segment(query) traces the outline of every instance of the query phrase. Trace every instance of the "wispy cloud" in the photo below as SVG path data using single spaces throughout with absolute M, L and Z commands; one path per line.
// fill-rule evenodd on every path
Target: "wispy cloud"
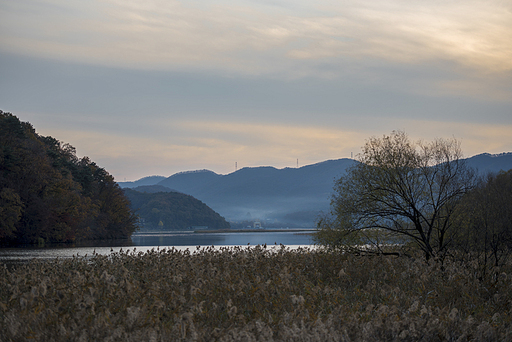
M 113 173 L 131 179 L 153 173 L 166 175 L 186 169 L 209 168 L 222 173 L 230 172 L 235 161 L 241 166 L 272 165 L 279 167 L 294 166 L 297 158 L 304 164 L 347 156 L 358 150 L 368 136 L 388 133 L 394 129 L 404 129 L 415 138 L 455 137 L 461 139 L 467 155 L 511 150 L 512 60 L 512 4 L 503 1 L 453 0 L 437 2 L 391 0 L 337 1 L 277 0 L 273 1 L 239 0 L 191 0 L 186 2 L 170 0 L 24 0 L 0 2 L 0 104 L 50 135 L 73 144 L 81 154 L 88 155 Z
M 80 156 L 87 155 L 122 180 L 126 177 L 129 181 L 153 174 L 168 176 L 180 171 L 207 168 L 219 173 L 228 173 L 234 171 L 234 165 L 236 161 L 239 168 L 266 165 L 278 167 L 295 167 L 297 158 L 301 166 L 330 159 L 347 158 L 360 152 L 360 148 L 371 135 L 378 136 L 391 133 L 393 129 L 404 129 L 413 140 L 431 140 L 437 138 L 455 137 L 461 141 L 463 150 L 467 157 L 484 152 L 498 153 L 511 150 L 512 144 L 509 133 L 512 129 L 512 125 L 501 126 L 406 120 L 390 122 L 389 126 L 371 131 L 357 131 L 319 127 L 310 127 L 287 125 L 241 123 L 210 121 L 183 121 L 170 124 L 160 123 L 161 128 L 168 131 L 167 136 L 150 137 L 139 135 L 127 135 L 120 132 L 94 132 L 89 130 L 57 129 L 44 126 L 41 134 L 55 136 L 78 147 L 77 152 Z
M 364 139 L 364 134 L 360 133 L 315 127 L 295 127 L 291 126 L 217 122 L 209 122 L 182 122 L 174 123 L 169 127 L 168 136 L 148 137 L 111 132 L 109 133 L 93 132 L 89 130 L 57 129 L 50 127 L 42 127 L 41 134 L 55 136 L 78 147 L 77 152 L 80 156 L 87 155 L 114 174 L 131 179 L 135 179 L 150 174 L 170 175 L 183 170 L 208 168 L 220 173 L 228 173 L 234 170 L 235 161 L 239 167 L 266 165 L 281 167 L 296 167 L 296 158 L 303 165 L 319 162 L 328 159 L 350 157 L 350 152 L 354 152 L 354 146 Z
M 292 62 L 287 72 L 292 72 L 300 64 L 292 60 L 309 60 L 347 63 L 351 66 L 361 63 L 366 59 L 384 60 L 395 63 L 418 63 L 426 60 L 447 59 L 457 64 L 482 72 L 499 72 L 512 70 L 512 14 L 510 6 L 501 1 L 449 1 L 434 3 L 419 1 L 346 1 L 342 3 L 326 1 L 314 2 L 308 6 L 313 15 L 296 14 L 292 7 L 279 11 L 257 5 L 253 2 L 241 1 L 239 5 L 224 2 L 132 1 L 107 0 L 90 2 L 46 0 L 41 2 L 25 1 L 1 5 L 3 49 L 15 50 L 105 64 L 147 68 L 175 68 L 184 67 L 217 68 L 246 73 L 272 73 Z

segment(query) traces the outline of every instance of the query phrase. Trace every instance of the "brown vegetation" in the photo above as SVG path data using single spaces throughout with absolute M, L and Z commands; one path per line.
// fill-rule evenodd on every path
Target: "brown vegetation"
M 0 337 L 5 341 L 41 340 L 162 341 L 194 340 L 203 341 L 292 341 L 475 341 L 512 340 L 512 289 L 511 285 L 512 267 L 510 260 L 493 269 L 493 275 L 480 279 L 473 265 L 446 261 L 427 264 L 423 258 L 376 256 L 360 256 L 307 249 L 291 250 L 259 246 L 250 248 L 202 249 L 193 253 L 174 250 L 153 250 L 147 253 L 123 252 L 106 256 L 98 255 L 39 263 L 34 261 L 10 271 L 6 268 L 0 270 Z

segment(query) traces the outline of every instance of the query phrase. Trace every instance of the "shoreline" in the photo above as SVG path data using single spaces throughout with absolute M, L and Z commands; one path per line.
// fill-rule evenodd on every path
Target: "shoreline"
M 191 234 L 199 234 L 203 233 L 207 234 L 222 233 L 279 233 L 283 232 L 302 233 L 312 233 L 316 231 L 316 228 L 293 228 L 289 229 L 283 228 L 278 228 L 274 229 L 214 229 L 197 230 L 177 231 L 146 231 L 148 232 L 140 231 L 133 234 L 131 236 L 142 235 L 151 235 L 174 234 L 184 234 L 182 233 Z
M 301 229 L 297 228 L 291 229 L 287 229 L 281 228 L 283 229 L 276 228 L 278 229 L 230 229 L 208 230 L 195 230 L 194 233 L 263 233 L 268 232 L 266 233 L 287 232 L 313 232 L 316 230 L 314 229 Z

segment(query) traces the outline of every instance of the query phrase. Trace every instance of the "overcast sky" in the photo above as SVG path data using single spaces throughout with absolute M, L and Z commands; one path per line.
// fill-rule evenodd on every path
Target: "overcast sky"
M 224 174 L 246 166 L 272 165 L 279 168 L 310 164 L 357 154 L 367 138 L 405 129 L 412 139 L 458 138 L 467 157 L 485 152 L 494 153 L 512 152 L 512 2 L 508 0 L 473 1 L 361 0 L 260 0 L 199 0 L 183 1 L 161 0 L 17 0 L 0 2 L 0 109 L 32 123 L 39 134 L 52 136 L 76 147 L 79 156 L 87 155 L 121 181 L 152 175 L 169 176 L 179 171 L 207 169 Z

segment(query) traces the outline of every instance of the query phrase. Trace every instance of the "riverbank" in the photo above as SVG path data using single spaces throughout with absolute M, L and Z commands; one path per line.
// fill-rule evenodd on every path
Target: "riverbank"
M 156 340 L 238 341 L 247 340 L 387 341 L 442 340 L 480 341 L 507 340 L 512 336 L 512 290 L 508 274 L 512 274 L 511 263 L 500 268 L 497 279 L 478 279 L 471 266 L 446 262 L 442 269 L 436 264 L 427 265 L 419 258 L 344 255 L 309 249 L 290 250 L 280 247 L 267 248 L 257 247 L 207 248 L 194 253 L 172 249 L 98 255 L 41 263 L 33 261 L 14 270 L 0 269 L 0 335 L 5 341 L 42 340 L 68 341 L 89 340 L 121 340 L 125 341 Z
M 146 234 L 149 235 L 173 234 L 182 233 L 199 233 L 203 234 L 222 233 L 310 233 L 312 234 L 318 230 L 315 228 L 274 228 L 245 228 L 241 229 L 202 229 L 179 231 L 139 231 L 133 234 L 133 236 Z
M 233 229 L 211 230 L 195 230 L 194 233 L 305 233 L 309 232 L 312 234 L 317 230 L 312 228 L 311 229 L 295 228 L 290 229 L 286 228 L 278 229 L 259 229 Z

